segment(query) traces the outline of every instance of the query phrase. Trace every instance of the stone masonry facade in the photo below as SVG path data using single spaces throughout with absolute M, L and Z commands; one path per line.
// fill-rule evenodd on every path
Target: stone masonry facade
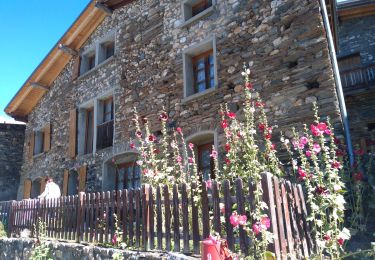
M 13 200 L 17 198 L 17 187 L 19 186 L 20 174 L 22 164 L 23 152 L 24 137 L 25 129 L 25 125 L 12 124 L 0 123 L 0 188 L 0 201 L 4 201 Z
M 51 149 L 31 159 L 24 153 L 21 182 L 28 178 L 33 180 L 40 176 L 52 175 L 58 184 L 63 184 L 63 170 L 71 170 L 87 164 L 87 173 L 85 191 L 89 192 L 102 190 L 104 169 L 114 156 L 123 154 L 130 150 L 129 143 L 134 133 L 132 108 L 136 107 L 140 115 L 147 116 L 155 132 L 161 129 L 156 115 L 164 108 L 174 125 L 182 127 L 186 137 L 204 131 L 214 131 L 217 136 L 217 146 L 222 152 L 223 133 L 219 126 L 220 118 L 218 112 L 221 104 L 228 103 L 233 110 L 241 109 L 243 85 L 241 73 L 244 62 L 250 66 L 252 73 L 252 82 L 266 102 L 269 119 L 290 137 L 292 125 L 301 127 L 302 122 L 312 122 L 312 102 L 317 101 L 321 113 L 330 117 L 337 128 L 341 128 L 338 104 L 325 31 L 318 1 L 304 0 L 276 0 L 272 1 L 258 0 L 235 0 L 217 1 L 207 15 L 188 24 L 182 21 L 181 0 L 138 0 L 118 9 L 104 20 L 87 41 L 80 52 L 84 53 L 109 33 L 115 35 L 115 53 L 113 57 L 73 81 L 73 59 L 57 78 L 51 88 L 29 115 L 26 130 L 27 135 L 34 130 L 43 127 L 46 123 L 51 123 Z M 114 103 L 114 141 L 113 146 L 71 159 L 68 155 L 69 143 L 69 111 L 103 95 L 103 93 L 113 93 Z M 184 51 L 208 39 L 214 39 L 217 82 L 214 88 L 193 97 L 184 97 Z M 18 198 L 22 198 L 23 185 L 19 185 Z M 29 140 L 23 145 L 26 151 Z
M 361 66 L 367 66 L 375 64 L 375 15 L 370 15 L 368 16 L 354 18 L 340 22 L 338 30 L 339 48 L 338 57 L 344 57 L 348 55 L 359 53 Z M 345 100 L 349 116 L 350 128 L 353 142 L 358 145 L 365 140 L 367 144 L 367 149 L 371 145 L 375 145 L 375 117 L 374 112 L 375 104 L 374 99 L 375 101 L 375 66 L 368 72 L 373 83 L 368 89 L 358 93 L 347 93 L 344 88 L 346 96 Z

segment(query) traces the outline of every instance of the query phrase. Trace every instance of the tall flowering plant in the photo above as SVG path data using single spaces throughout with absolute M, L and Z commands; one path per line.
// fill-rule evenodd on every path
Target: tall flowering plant
M 245 79 L 244 90 L 244 101 L 243 112 L 240 116 L 229 110 L 227 106 L 223 106 L 221 110 L 221 126 L 224 132 L 226 140 L 225 147 L 225 154 L 223 170 L 222 174 L 218 175 L 218 180 L 228 179 L 233 183 L 237 178 L 241 178 L 246 182 L 251 182 L 254 188 L 254 196 L 253 207 L 248 209 L 245 215 L 240 215 L 235 211 L 231 214 L 230 221 L 236 231 L 241 227 L 246 231 L 251 239 L 253 245 L 249 249 L 249 254 L 248 259 L 261 259 L 265 258 L 271 253 L 267 251 L 268 244 L 272 241 L 272 236 L 269 231 L 270 225 L 270 221 L 266 213 L 267 205 L 263 200 L 263 192 L 260 184 L 263 172 L 270 172 L 277 176 L 282 176 L 281 165 L 276 154 L 276 146 L 272 141 L 273 127 L 269 125 L 264 108 L 265 104 L 261 99 L 259 95 L 254 89 L 250 79 L 250 70 L 245 68 L 243 74 Z
M 334 135 L 329 120 L 325 122 L 320 119 L 316 104 L 314 104 L 315 120 L 309 127 L 305 124 L 303 133 L 299 134 L 294 131 L 294 137 L 292 141 L 283 138 L 282 140 L 291 154 L 292 162 L 292 169 L 298 180 L 303 183 L 306 188 L 307 194 L 307 202 L 310 209 L 308 220 L 312 222 L 314 241 L 316 241 L 316 251 L 320 259 L 324 255 L 328 255 L 333 259 L 338 259 L 343 250 L 344 243 L 350 236 L 349 230 L 343 227 L 344 221 L 345 199 L 344 200 L 345 186 L 340 175 L 342 164 L 337 156 L 337 148 Z

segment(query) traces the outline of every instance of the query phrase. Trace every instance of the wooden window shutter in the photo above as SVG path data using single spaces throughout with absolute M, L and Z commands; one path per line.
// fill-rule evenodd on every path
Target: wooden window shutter
M 35 136 L 34 131 L 32 131 L 29 136 L 29 142 L 28 146 L 29 148 L 28 153 L 28 157 L 31 161 L 33 158 L 34 152 Z
M 76 154 L 76 127 L 77 121 L 76 123 L 77 117 L 77 113 L 76 109 L 72 109 L 70 112 L 70 120 L 69 139 L 69 146 L 68 153 L 70 158 L 74 158 Z
M 76 56 L 74 60 L 72 80 L 75 80 L 80 74 L 80 70 L 81 58 L 80 56 Z
M 85 192 L 86 179 L 87 171 L 87 167 L 86 165 L 79 167 L 79 187 L 78 192 Z
M 66 168 L 64 171 L 63 182 L 63 196 L 67 196 L 68 192 L 68 184 L 69 176 L 69 172 Z
M 50 150 L 51 144 L 51 125 L 49 122 L 44 128 L 44 151 L 46 152 Z
M 24 180 L 23 195 L 23 199 L 29 199 L 31 194 L 31 187 L 32 183 L 31 180 L 27 179 L 28 180 Z
M 41 195 L 44 191 L 46 186 L 46 182 L 44 178 L 42 180 L 41 178 L 40 185 L 40 193 Z

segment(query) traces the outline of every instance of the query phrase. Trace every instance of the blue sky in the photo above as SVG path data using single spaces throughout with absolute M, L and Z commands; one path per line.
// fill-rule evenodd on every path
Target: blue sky
M 89 2 L 89 0 L 64 0 L 60 1 L 52 0 L 36 0 L 4 1 L 0 0 L 0 36 L 1 34 L 0 46 L 0 121 L 3 121 L 5 107 L 29 76 L 74 21 Z

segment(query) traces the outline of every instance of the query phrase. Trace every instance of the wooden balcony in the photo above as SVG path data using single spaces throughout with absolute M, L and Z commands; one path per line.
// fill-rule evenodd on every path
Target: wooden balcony
M 364 66 L 360 66 L 340 71 L 341 80 L 344 93 L 346 95 L 361 93 L 371 89 L 375 89 L 375 64 Z
M 97 149 L 101 149 L 112 146 L 113 144 L 113 139 L 114 125 L 114 121 L 112 120 L 110 121 L 108 121 L 97 126 Z

